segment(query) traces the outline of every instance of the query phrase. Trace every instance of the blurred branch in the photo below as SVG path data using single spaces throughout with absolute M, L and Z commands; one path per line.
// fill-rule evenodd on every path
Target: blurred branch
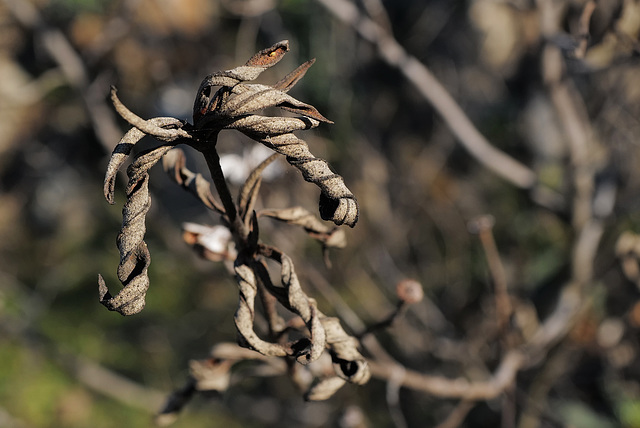
M 113 141 L 118 141 L 121 134 L 111 109 L 107 104 L 104 97 L 108 87 L 106 80 L 102 75 L 91 81 L 83 59 L 76 51 L 64 34 L 58 29 L 48 26 L 38 10 L 30 1 L 20 0 L 3 0 L 15 18 L 21 25 L 34 33 L 36 37 L 40 39 L 42 45 L 47 53 L 57 64 L 69 85 L 77 91 L 81 97 L 88 113 L 94 130 L 98 139 L 106 152 L 110 152 L 113 147 Z
M 589 25 L 591 17 L 596 7 L 596 1 L 590 0 L 585 3 L 582 14 L 580 18 L 579 25 L 579 43 L 574 52 L 575 58 L 584 58 L 586 53 L 590 36 Z
M 527 393 L 527 399 L 520 420 L 518 424 L 518 428 L 535 428 L 541 426 L 541 419 L 544 414 L 547 401 L 547 397 L 556 379 L 563 375 L 571 364 L 575 361 L 576 351 L 567 346 L 560 345 L 556 351 L 546 360 L 539 374 L 537 375 Z
M 497 247 L 492 231 L 495 221 L 492 216 L 486 215 L 475 219 L 470 222 L 468 226 L 471 233 L 477 234 L 481 242 L 489 268 L 494 285 L 495 301 L 498 332 L 502 331 L 507 326 L 513 310 L 508 292 L 506 274 Z
M 404 368 L 405 372 L 403 377 L 398 380 L 402 386 L 419 391 L 425 392 L 438 397 L 447 398 L 458 398 L 466 400 L 490 400 L 501 394 L 506 388 L 512 384 L 518 372 L 526 363 L 526 356 L 520 351 L 510 351 L 504 358 L 494 373 L 487 381 L 471 382 L 462 377 L 452 379 L 445 377 L 428 375 Z M 393 379 L 398 371 L 393 365 L 374 361 L 369 361 L 371 372 L 374 377 L 385 379 Z
M 425 99 L 433 106 L 466 149 L 481 163 L 487 168 L 518 187 L 528 189 L 532 189 L 536 184 L 538 176 L 529 168 L 493 146 L 477 129 L 458 104 L 427 67 L 413 56 L 407 53 L 403 47 L 396 41 L 390 32 L 360 12 L 354 4 L 343 0 L 317 0 L 340 20 L 354 28 L 362 37 L 375 45 L 382 59 L 390 65 L 398 69 L 414 86 Z
M 113 399 L 126 405 L 136 407 L 153 414 L 158 411 L 164 400 L 165 393 L 139 384 L 121 375 L 86 357 L 62 351 L 57 343 L 42 333 L 34 323 L 25 323 L 22 318 L 5 315 L 0 318 L 0 332 L 4 335 L 17 340 L 23 341 L 25 348 L 35 355 L 41 356 L 46 355 L 58 364 L 76 380 L 93 391 Z M 22 302 L 24 307 L 28 306 L 28 302 Z M 0 415 L 0 425 L 2 425 L 2 415 Z
M 466 416 L 473 408 L 475 405 L 474 401 L 461 400 L 458 404 L 445 420 L 439 424 L 434 428 L 455 428 L 459 426 L 463 423 Z
M 135 382 L 106 368 L 103 366 L 83 357 L 66 355 L 63 359 L 63 363 L 74 375 L 79 381 L 94 391 L 109 397 L 125 404 L 137 407 L 153 414 L 157 412 L 165 400 L 166 393 L 142 386 Z
M 4 408 L 0 407 L 0 426 L 15 428 L 27 428 L 31 426 L 20 420 L 12 415 Z

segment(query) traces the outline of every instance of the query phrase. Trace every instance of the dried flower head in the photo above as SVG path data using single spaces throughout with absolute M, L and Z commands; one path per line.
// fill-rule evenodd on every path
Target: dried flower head
M 359 352 L 357 339 L 347 334 L 336 318 L 328 317 L 319 310 L 315 301 L 303 292 L 291 259 L 285 253 L 260 241 L 258 217 L 273 218 L 303 229 L 326 248 L 345 246 L 345 233 L 336 227 L 328 227 L 308 211 L 300 207 L 256 211 L 255 206 L 261 183 L 262 171 L 280 155 L 301 171 L 304 179 L 317 185 L 321 192 L 319 207 L 321 218 L 353 227 L 358 220 L 358 204 L 341 177 L 333 172 L 325 161 L 314 156 L 305 142 L 294 135 L 294 131 L 314 128 L 322 122 L 331 123 L 313 107 L 286 94 L 304 75 L 314 61 L 307 61 L 273 86 L 245 83 L 255 79 L 266 69 L 276 64 L 289 49 L 288 41 L 283 41 L 257 53 L 242 66 L 208 75 L 201 83 L 194 102 L 193 124 L 174 118 L 141 119 L 125 107 L 112 89 L 112 100 L 118 113 L 133 126 L 114 149 L 105 177 L 104 192 L 107 201 L 113 204 L 116 175 L 137 142 L 148 134 L 160 142 L 157 146 L 137 154 L 127 171 L 129 179 L 126 189 L 127 200 L 123 208 L 123 221 L 117 242 L 120 253 L 118 276 L 124 287 L 115 297 L 111 295 L 103 279 L 99 275 L 99 294 L 101 303 L 109 309 L 127 315 L 138 313 L 144 308 L 149 281 L 147 272 L 151 257 L 144 241 L 146 215 L 151 203 L 148 186 L 150 168 L 162 159 L 165 170 L 176 183 L 193 194 L 207 207 L 220 215 L 222 224 L 214 227 L 184 224 L 184 238 L 203 256 L 213 261 L 233 260 L 233 269 L 239 290 L 239 300 L 234 319 L 240 345 L 268 357 L 290 358 L 306 366 L 328 351 L 335 372 L 318 380 L 306 394 L 309 399 L 325 399 L 346 382 L 363 384 L 371 377 L 367 362 Z M 217 134 L 224 129 L 235 129 L 276 152 L 252 170 L 235 199 L 231 196 L 216 148 Z M 226 389 L 226 376 L 231 363 L 213 364 L 192 364 L 192 383 L 183 390 L 190 394 L 198 388 L 194 386 L 213 382 L 218 389 Z M 201 152 L 206 159 L 218 198 L 213 195 L 211 183 L 204 177 L 187 169 L 184 153 L 174 146 L 184 143 Z M 256 297 L 261 299 L 269 329 L 267 336 L 255 329 Z M 296 113 L 299 117 L 271 117 L 254 113 L 269 107 L 277 107 Z M 273 282 L 265 263 L 270 260 L 280 265 L 279 285 Z M 275 309 L 277 304 L 297 316 L 298 323 L 286 323 Z M 170 409 L 181 406 L 172 401 Z
M 114 105 L 119 114 L 133 126 L 113 151 L 105 177 L 104 194 L 108 202 L 113 204 L 117 172 L 127 159 L 134 145 L 146 135 L 151 135 L 161 143 L 158 147 L 138 154 L 128 170 L 129 182 L 126 189 L 127 201 L 123 209 L 123 225 L 117 241 L 121 256 L 118 277 L 125 288 L 116 296 L 112 297 L 100 275 L 100 300 L 105 306 L 124 315 L 137 313 L 144 308 L 144 299 L 148 286 L 147 270 L 150 258 L 143 236 L 145 232 L 145 217 L 151 202 L 148 190 L 148 170 L 178 144 L 187 144 L 202 152 L 213 172 L 218 170 L 219 157 L 215 151 L 217 135 L 222 129 L 236 129 L 286 157 L 287 161 L 301 171 L 304 179 L 317 185 L 321 191 L 319 208 L 321 217 L 338 225 L 345 224 L 354 227 L 358 218 L 358 206 L 355 198 L 340 176 L 331 171 L 326 161 L 314 156 L 304 141 L 296 137 L 292 132 L 317 127 L 320 122 L 331 123 L 313 107 L 286 94 L 304 75 L 314 61 L 306 62 L 273 86 L 244 83 L 254 80 L 266 69 L 276 64 L 289 49 L 288 41 L 282 41 L 256 54 L 242 66 L 208 75 L 201 83 L 194 104 L 193 125 L 175 118 L 156 118 L 144 120 L 127 109 L 119 100 L 113 88 L 111 94 Z M 194 177 L 197 194 L 206 205 L 224 215 L 228 223 L 234 224 L 239 210 L 244 228 L 239 227 L 240 239 L 247 240 L 251 211 L 245 206 L 235 207 L 231 200 L 222 175 L 213 178 L 222 200 L 222 205 L 212 197 L 208 184 L 202 178 L 179 175 L 184 169 L 184 160 L 174 154 L 167 163 L 174 167 L 176 181 L 188 187 Z M 277 107 L 302 115 L 298 117 L 272 117 L 253 113 L 269 107 Z M 250 185 L 246 193 L 252 193 Z M 253 184 L 259 179 L 254 177 Z

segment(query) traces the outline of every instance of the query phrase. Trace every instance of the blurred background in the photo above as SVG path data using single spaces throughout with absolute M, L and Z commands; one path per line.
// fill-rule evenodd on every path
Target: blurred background
M 190 359 L 206 358 L 213 344 L 234 341 L 237 287 L 224 266 L 199 259 L 182 240 L 181 223 L 218 224 L 218 218 L 169 180 L 158 165 L 151 172 L 152 207 L 148 216 L 146 238 L 152 257 L 146 310 L 127 319 L 99 305 L 96 278 L 100 272 L 115 292 L 119 256 L 115 245 L 124 197 L 122 176 L 113 207 L 103 199 L 102 186 L 108 156 L 129 126 L 116 116 L 107 98 L 112 84 L 125 104 L 141 117 L 172 116 L 189 120 L 197 87 L 204 75 L 243 64 L 255 52 L 287 38 L 292 49 L 283 61 L 260 76 L 259 83 L 272 84 L 310 57 L 318 60 L 291 95 L 314 106 L 335 124 L 300 133 L 315 155 L 327 159 L 357 197 L 362 211 L 357 227 L 347 230 L 348 247 L 330 252 L 331 270 L 325 267 L 320 246 L 300 230 L 262 218 L 262 239 L 291 255 L 304 287 L 325 313 L 341 316 L 345 303 L 364 324 L 375 324 L 396 308 L 395 283 L 410 277 L 422 283 L 426 298 L 376 337 L 391 355 L 409 368 L 425 373 L 476 380 L 488 377 L 503 355 L 495 327 L 494 285 L 485 247 L 468 225 L 479 216 L 491 215 L 492 231 L 520 332 L 525 336 L 552 312 L 559 294 L 569 284 L 582 280 L 585 299 L 579 315 L 549 352 L 520 374 L 508 401 L 499 398 L 469 406 L 458 423 L 449 419 L 458 402 L 403 388 L 394 402 L 386 382 L 374 378 L 364 387 L 348 385 L 326 402 L 305 403 L 286 376 L 259 377 L 240 365 L 226 393 L 196 397 L 172 426 L 185 427 L 339 426 L 343 427 L 436 426 L 444 420 L 470 427 L 640 427 L 640 294 L 637 286 L 640 221 L 639 137 L 640 133 L 640 2 L 633 0 L 501 0 L 366 0 L 351 2 L 323 0 L 0 0 L 0 427 L 148 427 L 170 392 L 185 385 Z M 365 19 L 432 72 L 490 144 L 526 167 L 537 179 L 518 186 L 475 159 L 455 135 L 456 124 L 446 120 L 398 64 L 393 64 L 384 45 L 362 37 L 357 28 Z M 265 181 L 257 207 L 278 208 L 300 205 L 317 213 L 318 190 L 281 159 Z M 218 142 L 234 190 L 250 166 L 269 155 L 239 133 L 225 132 Z M 584 224 L 597 224 L 602 235 L 585 265 L 575 261 Z M 190 168 L 206 174 L 204 162 L 186 147 Z

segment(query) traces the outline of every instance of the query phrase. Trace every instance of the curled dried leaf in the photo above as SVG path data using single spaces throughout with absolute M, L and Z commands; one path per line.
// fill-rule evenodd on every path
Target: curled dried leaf
M 357 339 L 347 334 L 342 327 L 338 319 L 333 317 L 326 317 L 321 320 L 326 333 L 327 343 L 331 353 L 334 364 L 334 369 L 337 375 L 352 383 L 363 384 L 367 382 L 371 375 L 366 359 L 362 356 L 358 350 L 359 343 Z
M 128 131 L 114 149 L 109 162 L 105 176 L 104 185 L 104 193 L 105 197 L 110 204 L 115 204 L 114 196 L 116 176 L 119 170 L 129 156 L 133 148 L 146 134 L 139 129 L 134 127 Z M 155 127 L 160 128 L 172 127 L 183 123 L 175 118 L 163 117 L 159 117 L 148 120 Z
M 204 360 L 192 360 L 189 364 L 189 371 L 191 376 L 195 381 L 195 386 L 198 391 L 225 391 L 229 387 L 231 376 L 230 370 L 234 362 L 227 360 L 222 360 L 211 358 Z
M 313 385 L 304 395 L 304 399 L 308 401 L 321 401 L 326 400 L 333 396 L 339 389 L 345 385 L 346 381 L 342 378 L 334 376 L 322 380 Z
M 163 158 L 163 167 L 171 179 L 194 195 L 208 208 L 221 214 L 225 213 L 224 207 L 215 199 L 211 191 L 211 183 L 200 174 L 190 171 L 186 166 L 186 159 L 184 153 L 181 149 L 174 148 L 165 154 Z
M 233 124 L 237 129 L 279 153 L 285 155 L 288 162 L 300 170 L 305 180 L 317 185 L 321 190 L 319 206 L 320 215 L 323 220 L 330 220 L 339 225 L 345 224 L 353 227 L 357 223 L 359 215 L 359 208 L 354 195 L 346 186 L 342 177 L 332 171 L 326 161 L 316 157 L 310 152 L 306 143 L 291 133 L 284 133 L 280 135 L 265 135 L 262 126 L 241 118 Z
M 132 112 L 121 102 L 117 96 L 117 88 L 111 87 L 111 98 L 114 106 L 121 117 L 145 134 L 153 136 L 159 140 L 168 142 L 175 141 L 179 139 L 192 139 L 191 134 L 186 130 L 181 128 L 185 127 L 186 123 L 176 118 L 156 118 L 149 120 L 145 120 L 136 115 Z
M 205 77 L 201 83 L 194 103 L 193 116 L 195 125 L 198 126 L 203 116 L 215 110 L 220 104 L 220 99 L 225 98 L 225 91 L 213 93 L 212 88 L 215 86 L 232 87 L 244 81 L 251 81 L 256 79 L 263 71 L 279 62 L 289 49 L 288 41 L 285 40 L 277 43 L 270 47 L 259 52 L 249 59 L 245 65 L 230 70 L 218 72 Z
M 121 229 L 117 239 L 117 244 L 120 254 L 120 263 L 117 271 L 118 277 L 124 288 L 114 297 L 110 294 L 102 277 L 99 278 L 99 292 L 100 302 L 110 310 L 118 312 L 123 315 L 133 315 L 144 309 L 146 293 L 149 287 L 147 272 L 150 261 L 150 255 L 144 239 L 146 229 L 145 218 L 151 204 L 148 186 L 149 178 L 148 171 L 172 146 L 161 146 L 149 151 L 138 154 L 135 160 L 128 168 L 129 181 L 126 189 L 127 201 L 123 208 L 123 220 Z M 109 171 L 105 180 L 105 187 L 109 191 L 107 195 L 112 197 L 112 190 L 118 165 L 122 163 L 121 153 L 114 153 L 117 157 Z
M 289 50 L 289 43 L 287 39 L 282 41 L 278 42 L 270 47 L 260 51 L 250 58 L 245 65 L 247 66 L 267 68 L 272 66 L 279 62 L 282 58 Z
M 326 247 L 343 248 L 346 246 L 346 235 L 344 230 L 334 227 L 330 227 L 325 223 L 321 221 L 313 214 L 302 207 L 291 207 L 293 208 L 260 210 L 257 215 L 269 217 L 294 225 L 302 227 L 311 237 L 319 241 Z
M 266 167 L 270 165 L 278 157 L 275 153 L 263 161 L 255 168 L 254 168 L 245 181 L 238 195 L 238 203 L 240 214 L 243 218 L 247 227 L 249 219 L 247 214 L 252 212 L 258 192 L 260 188 L 262 173 Z
M 257 280 L 252 268 L 244 264 L 237 263 L 235 267 L 236 277 L 240 293 L 238 306 L 234 318 L 237 331 L 239 336 L 238 341 L 240 345 L 256 351 L 264 355 L 271 356 L 278 356 L 282 357 L 288 355 L 287 351 L 280 345 L 262 340 L 257 334 L 254 329 L 255 305 L 255 300 L 257 293 Z

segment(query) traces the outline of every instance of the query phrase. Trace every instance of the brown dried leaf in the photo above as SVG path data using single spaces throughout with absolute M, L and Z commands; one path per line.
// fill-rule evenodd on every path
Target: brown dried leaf
M 326 378 L 313 385 L 304 395 L 304 399 L 308 401 L 319 401 L 326 400 L 333 396 L 341 387 L 345 385 L 346 381 L 338 376 Z
M 189 170 L 186 166 L 186 160 L 184 153 L 181 149 L 174 148 L 165 154 L 163 158 L 163 168 L 175 182 L 192 193 L 195 196 L 208 208 L 221 214 L 225 213 L 224 207 L 214 197 L 211 191 L 211 183 L 199 173 L 195 173 Z
M 280 90 L 273 87 L 259 84 L 239 84 L 232 91 L 233 95 L 216 107 L 216 114 L 222 116 L 231 118 L 232 117 L 241 116 L 275 106 L 304 116 L 313 118 L 321 122 L 330 123 L 334 123 L 322 115 L 312 106 L 300 101 Z
M 289 43 L 287 39 L 282 41 L 278 42 L 270 47 L 262 50 L 257 53 L 248 60 L 245 65 L 248 66 L 266 68 L 271 67 L 281 60 L 284 55 L 289 51 Z
M 294 225 L 301 226 L 313 238 L 319 241 L 326 247 L 341 248 L 346 247 L 346 234 L 343 230 L 336 227 L 330 227 L 325 223 L 320 220 L 313 214 L 301 206 L 284 209 L 278 209 L 262 210 L 257 214 L 260 216 L 265 216 Z
M 273 154 L 263 161 L 253 170 L 245 181 L 239 193 L 238 202 L 240 213 L 248 227 L 248 219 L 247 214 L 253 211 L 253 207 L 261 184 L 261 175 L 265 168 L 271 164 L 277 158 L 278 154 Z
M 308 70 L 315 62 L 315 58 L 312 59 L 302 64 L 275 84 L 272 86 L 276 89 L 278 89 L 284 92 L 288 92 L 300 79 L 302 79 Z

